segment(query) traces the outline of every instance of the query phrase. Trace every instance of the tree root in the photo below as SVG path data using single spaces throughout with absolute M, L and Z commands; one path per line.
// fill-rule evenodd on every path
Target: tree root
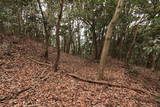
M 156 97 L 158 95 L 155 95 L 146 91 L 138 89 L 125 86 L 113 84 L 109 83 L 105 81 L 97 81 L 86 79 L 85 79 L 74 74 L 70 74 L 70 72 L 68 75 L 78 80 L 85 82 L 96 84 L 103 85 L 108 85 L 106 86 L 111 87 L 122 88 L 127 89 L 140 93 L 142 93 Z
M 38 61 L 29 57 L 26 58 L 36 63 L 41 65 L 45 65 L 51 67 L 53 65 L 50 64 Z
M 20 91 L 14 92 L 10 92 L 14 95 L 7 96 L 0 98 L 0 102 L 3 103 L 5 101 L 6 101 L 17 98 L 17 96 L 18 96 L 22 93 L 30 89 L 31 89 L 31 87 L 27 87 L 27 88 L 19 90 Z

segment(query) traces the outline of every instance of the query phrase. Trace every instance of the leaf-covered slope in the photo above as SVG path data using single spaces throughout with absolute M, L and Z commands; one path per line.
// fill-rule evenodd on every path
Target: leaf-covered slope
M 49 107 L 112 107 L 118 106 L 127 107 L 158 107 L 159 105 L 155 101 L 153 97 L 144 93 L 137 92 L 129 89 L 122 88 L 110 87 L 106 85 L 101 85 L 89 83 L 77 80 L 67 75 L 69 73 L 77 75 L 80 77 L 88 79 L 96 80 L 98 64 L 91 61 L 82 59 L 77 56 L 73 56 L 68 54 L 62 53 L 60 61 L 59 72 L 51 72 L 52 68 L 51 66 L 56 56 L 56 50 L 50 47 L 49 52 L 49 60 L 45 61 L 41 56 L 44 51 L 42 44 L 25 38 L 25 39 L 14 37 L 15 36 L 9 37 L 5 36 L 0 45 L 1 47 L 4 42 L 8 43 L 9 47 L 6 47 L 9 49 L 9 53 L 2 52 L 5 49 L 1 49 L 0 64 L 0 107 L 24 106 Z M 130 73 L 123 67 L 123 63 L 114 59 L 111 59 L 111 64 L 106 66 L 106 82 L 113 84 L 122 85 L 130 88 L 134 88 L 146 91 L 158 95 L 160 91 L 160 85 L 158 79 L 158 75 L 146 69 L 138 69 L 137 71 Z

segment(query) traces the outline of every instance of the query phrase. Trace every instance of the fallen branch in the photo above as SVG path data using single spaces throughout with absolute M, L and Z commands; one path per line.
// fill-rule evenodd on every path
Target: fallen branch
M 7 96 L 0 98 L 0 102 L 3 103 L 1 102 L 7 101 L 11 99 L 14 99 L 22 93 L 30 89 L 31 89 L 31 87 L 27 87 L 29 88 L 22 89 L 16 92 L 10 92 L 14 95 Z
M 38 61 L 29 57 L 26 58 L 38 64 L 42 65 L 51 66 L 49 67 L 53 66 L 50 64 Z
M 74 74 L 67 74 L 70 76 L 78 80 L 85 82 L 97 84 L 102 85 L 108 85 L 106 86 L 111 87 L 122 88 L 132 90 L 139 93 L 142 93 L 153 96 L 153 95 L 156 96 L 156 95 L 146 92 L 146 91 L 134 88 L 132 88 L 125 86 L 113 84 L 109 83 L 105 81 L 97 81 L 86 79 L 85 79 Z

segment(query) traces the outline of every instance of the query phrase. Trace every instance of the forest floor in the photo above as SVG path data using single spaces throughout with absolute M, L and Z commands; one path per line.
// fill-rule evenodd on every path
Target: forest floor
M 96 81 L 97 75 L 98 64 L 88 60 L 82 59 L 80 57 L 67 54 L 62 52 L 61 55 L 60 64 L 58 72 L 52 72 L 51 62 L 52 64 L 56 57 L 56 49 L 49 47 L 49 59 L 47 62 L 42 56 L 43 51 L 44 53 L 44 48 L 41 43 L 36 42 L 29 39 L 25 39 L 12 36 L 5 36 L 3 40 L 0 44 L 0 103 L 0 107 L 160 107 L 157 99 L 150 94 L 151 93 L 160 96 L 160 84 L 159 75 L 157 75 L 157 72 L 153 72 L 148 69 L 142 68 L 134 72 L 130 73 L 123 67 L 124 63 L 120 61 L 114 59 L 110 59 L 110 64 L 106 66 L 105 72 L 106 74 L 104 82 L 121 86 L 123 87 L 114 87 L 109 85 L 93 83 L 85 82 L 75 78 L 70 75 L 76 75 L 81 78 L 89 79 L 95 81 Z M 139 90 L 143 90 L 149 94 L 138 91 Z M 12 44 L 7 46 L 7 43 Z M 124 88 L 123 86 L 127 87 L 129 88 Z M 138 89 L 134 90 L 131 89 Z

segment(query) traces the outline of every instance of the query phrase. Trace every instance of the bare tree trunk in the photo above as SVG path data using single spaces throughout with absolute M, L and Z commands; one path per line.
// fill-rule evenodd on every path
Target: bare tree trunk
M 104 77 L 104 69 L 106 64 L 108 60 L 108 56 L 110 44 L 111 36 L 112 38 L 113 29 L 118 19 L 122 9 L 123 8 L 124 0 L 119 0 L 117 6 L 113 17 L 110 23 L 109 23 L 107 32 L 105 36 L 105 39 L 103 48 L 100 61 L 100 68 L 99 75 L 98 74 L 99 77 L 97 78 L 102 80 Z
M 93 49 L 93 53 L 92 53 L 94 57 L 95 60 L 98 59 L 98 55 L 97 42 L 97 36 L 95 30 L 96 30 L 95 27 L 95 20 L 93 20 L 92 29 L 91 27 L 92 33 L 92 37 L 93 45 L 92 43 Z
M 97 39 L 95 30 L 93 30 L 93 48 L 94 46 L 93 51 L 94 58 L 95 60 L 98 59 L 98 54 L 97 43 Z
M 70 51 L 72 40 L 72 24 L 73 23 L 69 22 L 69 38 L 67 42 L 66 51 L 66 53 L 69 53 Z
M 99 41 L 98 45 L 99 44 L 98 48 L 99 46 L 98 53 L 98 58 L 99 60 L 102 52 L 104 41 L 104 37 L 105 31 L 106 29 L 104 28 L 106 27 L 102 28 L 101 35 L 100 33 L 99 38 L 98 43 Z
M 80 39 L 81 41 L 80 28 L 80 23 L 78 23 L 77 27 L 78 25 L 78 33 L 77 31 L 78 37 L 78 54 L 81 55 L 81 43 Z
M 126 62 L 129 67 L 130 59 L 131 55 L 132 57 L 132 51 L 135 45 L 137 36 L 137 26 L 136 26 L 133 40 L 130 47 L 129 48 L 128 53 L 127 51 Z
M 155 62 L 155 70 L 156 72 L 159 68 L 159 65 L 158 67 L 159 63 L 158 65 L 160 58 L 160 54 L 158 54 L 156 59 Z
M 19 8 L 17 13 L 18 15 L 17 14 L 18 18 L 17 17 L 18 21 L 17 20 L 18 23 L 18 28 L 19 26 L 18 31 L 18 33 L 21 34 L 22 28 L 22 23 L 21 25 L 22 19 L 22 8 L 23 7 Z
M 66 37 L 64 35 L 63 42 L 63 51 L 66 52 Z
M 44 29 L 45 31 L 45 51 L 44 56 L 47 60 L 48 58 L 48 54 L 49 40 L 50 35 L 49 32 L 47 30 L 47 20 L 46 20 L 42 10 L 41 4 L 40 0 L 37 0 L 40 10 L 42 16 Z
M 56 60 L 54 66 L 54 72 L 57 72 L 59 63 L 60 55 L 60 35 L 59 37 L 60 33 L 60 22 L 62 18 L 63 10 L 63 6 L 64 0 L 61 0 L 60 7 L 60 12 L 58 18 L 58 20 L 56 28 L 56 41 L 57 55 Z

